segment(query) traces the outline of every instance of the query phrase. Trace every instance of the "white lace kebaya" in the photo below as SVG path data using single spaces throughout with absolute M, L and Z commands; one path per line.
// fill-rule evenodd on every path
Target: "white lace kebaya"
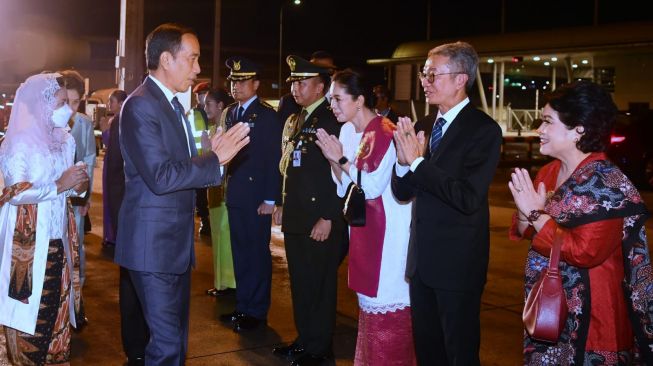
M 9 186 L 19 182 L 31 182 L 33 187 L 15 196 L 0 209 L 0 279 L 9 279 L 12 245 L 18 205 L 29 204 L 37 204 L 36 242 L 33 267 L 33 290 L 27 304 L 8 297 L 8 281 L 0 281 L 0 323 L 30 334 L 34 334 L 44 279 L 49 243 L 50 239 L 63 239 L 69 268 L 73 268 L 67 242 L 66 198 L 72 191 L 57 193 L 56 181 L 66 169 L 73 165 L 75 143 L 67 128 L 56 128 L 52 117 L 56 107 L 56 94 L 60 87 L 57 79 L 61 75 L 53 73 L 30 76 L 17 90 L 5 139 L 0 148 L 0 171 L 4 176 L 5 185 Z M 71 321 L 74 322 L 74 307 L 71 306 Z M 71 286 L 71 295 L 74 300 L 74 293 Z M 64 108 L 60 113 L 67 112 Z

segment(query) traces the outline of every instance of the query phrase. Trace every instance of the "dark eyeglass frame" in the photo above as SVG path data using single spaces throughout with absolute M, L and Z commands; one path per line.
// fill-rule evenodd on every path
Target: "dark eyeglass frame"
M 438 77 L 444 75 L 467 74 L 464 72 L 456 72 L 436 73 L 424 73 L 418 70 L 417 74 L 418 78 L 423 81 L 425 80 L 430 84 L 434 83 L 437 76 Z

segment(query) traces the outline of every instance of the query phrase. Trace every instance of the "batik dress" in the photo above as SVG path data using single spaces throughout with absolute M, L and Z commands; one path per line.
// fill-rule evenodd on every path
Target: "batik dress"
M 569 312 L 565 327 L 556 344 L 537 341 L 524 332 L 524 365 L 612 365 L 653 364 L 651 349 L 653 342 L 653 281 L 644 225 L 648 215 L 640 195 L 632 184 L 615 165 L 608 161 L 603 153 L 591 153 L 576 169 L 569 178 L 555 189 L 561 162 L 555 161 L 542 168 L 535 179 L 535 186 L 543 181 L 549 194 L 543 211 L 552 217 L 536 234 L 531 226 L 524 233 L 523 237 L 532 239 L 525 270 L 525 298 L 548 265 L 548 258 L 557 226 L 563 230 L 560 267 Z M 519 238 L 515 214 L 511 231 L 511 238 Z

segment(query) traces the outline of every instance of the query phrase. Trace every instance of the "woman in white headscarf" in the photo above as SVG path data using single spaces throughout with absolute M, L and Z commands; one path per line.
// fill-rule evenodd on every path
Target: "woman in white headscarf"
M 79 301 L 79 272 L 78 247 L 75 224 L 67 197 L 85 192 L 88 187 L 88 177 L 83 164 L 73 165 L 75 143 L 68 131 L 67 122 L 73 112 L 67 103 L 65 88 L 58 73 L 32 75 L 17 90 L 5 139 L 0 148 L 0 167 L 6 186 L 0 199 L 0 294 L 0 324 L 5 326 L 6 345 L 11 362 L 16 365 L 69 364 L 70 322 L 74 323 L 74 311 Z

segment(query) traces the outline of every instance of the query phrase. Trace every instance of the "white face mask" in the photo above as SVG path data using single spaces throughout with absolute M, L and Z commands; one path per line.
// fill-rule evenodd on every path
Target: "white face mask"
M 64 104 L 63 106 L 57 109 L 53 112 L 52 119 L 55 128 L 62 128 L 67 125 L 69 120 L 73 113 L 73 111 L 68 104 Z

